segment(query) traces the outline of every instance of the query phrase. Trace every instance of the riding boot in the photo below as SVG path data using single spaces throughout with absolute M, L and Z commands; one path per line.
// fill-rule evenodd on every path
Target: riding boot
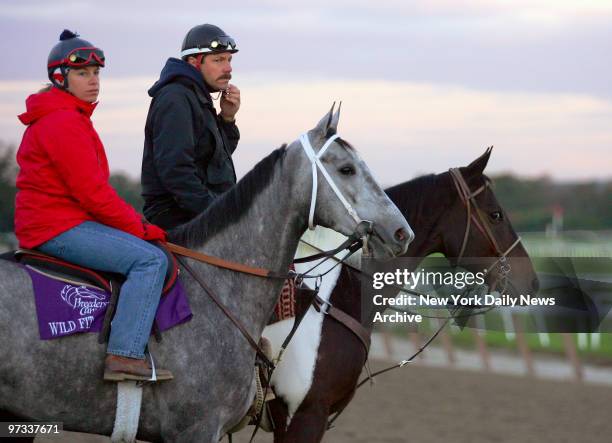
M 128 380 L 145 381 L 152 381 L 153 372 L 149 360 L 132 358 L 108 354 L 105 360 L 104 380 L 111 381 L 124 381 Z M 171 371 L 155 367 L 156 382 L 174 379 Z

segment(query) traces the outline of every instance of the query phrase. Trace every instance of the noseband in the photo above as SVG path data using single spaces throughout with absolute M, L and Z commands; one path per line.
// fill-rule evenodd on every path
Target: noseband
M 507 260 L 508 254 L 521 242 L 521 237 L 517 235 L 517 239 L 505 251 L 501 249 L 493 234 L 476 201 L 476 197 L 485 190 L 489 185 L 488 181 L 472 193 L 458 168 L 450 168 L 449 172 L 460 198 L 466 209 L 466 227 L 460 252 L 457 258 L 457 266 L 459 266 L 467 245 L 471 224 L 473 223 L 489 242 L 498 258 L 493 264 L 486 269 L 485 274 L 489 274 L 494 267 L 499 265 L 498 271 L 500 279 L 506 280 L 510 273 L 511 267 Z

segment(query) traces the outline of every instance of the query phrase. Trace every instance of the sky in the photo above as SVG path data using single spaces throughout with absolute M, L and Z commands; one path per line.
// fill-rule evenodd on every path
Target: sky
M 24 129 L 15 116 L 24 110 L 24 99 L 46 82 L 46 58 L 64 27 L 73 30 L 105 51 L 107 62 L 102 74 L 102 92 L 93 119 L 108 152 L 111 169 L 139 177 L 146 115 L 150 99 L 146 92 L 157 77 L 167 58 L 178 55 L 184 34 L 194 25 L 213 22 L 237 40 L 240 51 L 234 57 L 232 82 L 241 89 L 242 105 L 236 118 L 242 135 L 235 160 L 239 176 L 283 142 L 290 142 L 315 125 L 335 101 L 343 101 L 339 133 L 356 147 L 384 186 L 397 183 L 419 175 L 468 164 L 490 145 L 495 146 L 487 171 L 491 175 L 507 172 L 529 177 L 545 175 L 560 181 L 612 178 L 612 0 L 406 0 L 249 1 L 233 1 L 212 5 L 208 2 L 104 1 L 0 1 L 0 45 L 4 61 L 0 67 L 0 140 L 18 145 Z

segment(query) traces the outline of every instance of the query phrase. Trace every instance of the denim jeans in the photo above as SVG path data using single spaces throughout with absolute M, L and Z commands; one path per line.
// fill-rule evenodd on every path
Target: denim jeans
M 127 279 L 121 289 L 115 316 L 111 324 L 111 330 L 107 353 L 134 358 L 143 358 L 162 291 L 168 261 L 163 251 L 151 244 L 132 235 L 99 223 L 87 221 L 57 236 L 37 248 L 43 252 L 73 263 L 103 271 L 115 272 L 125 275 Z

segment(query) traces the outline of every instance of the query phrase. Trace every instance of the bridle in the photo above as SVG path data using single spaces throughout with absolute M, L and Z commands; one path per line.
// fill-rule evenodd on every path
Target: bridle
M 314 230 L 314 215 L 318 191 L 318 182 L 317 171 L 320 170 L 323 176 L 335 194 L 348 212 L 358 225 L 366 220 L 361 219 L 356 211 L 343 195 L 321 162 L 320 159 L 332 143 L 340 137 L 337 133 L 327 139 L 317 154 L 312 147 L 307 133 L 303 133 L 300 137 L 299 140 L 303 149 L 311 163 L 312 169 L 312 181 L 311 202 L 309 211 L 308 224 L 310 230 Z
M 498 270 L 498 279 L 492 284 L 493 289 L 501 279 L 505 285 L 511 271 L 511 267 L 507 260 L 509 253 L 522 241 L 520 236 L 505 250 L 501 249 L 492 232 L 490 227 L 476 201 L 476 197 L 490 186 L 488 180 L 479 188 L 472 192 L 469 187 L 463 176 L 458 168 L 450 168 L 449 172 L 461 200 L 466 209 L 466 226 L 461 248 L 458 256 L 456 259 L 456 266 L 459 266 L 463 257 L 467 244 L 472 223 L 483 235 L 487 239 L 498 259 L 485 270 L 485 274 L 489 274 L 494 267 L 499 265 Z

